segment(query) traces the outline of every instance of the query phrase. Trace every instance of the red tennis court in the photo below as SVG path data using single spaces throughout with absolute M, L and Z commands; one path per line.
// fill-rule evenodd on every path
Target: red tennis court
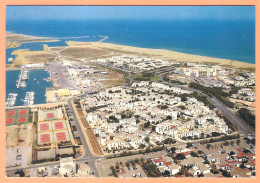
M 54 123 L 55 129 L 63 129 L 64 127 L 63 122 L 56 122 Z
M 50 134 L 42 134 L 44 135 L 40 135 L 40 142 L 43 143 L 49 143 L 50 141 Z
M 65 132 L 58 132 L 60 133 L 56 133 L 56 137 L 57 141 L 60 141 L 68 139 L 66 137 L 66 136 Z
M 55 118 L 54 117 L 54 113 L 47 113 L 46 115 L 47 119 Z
M 40 124 L 40 131 L 45 131 L 49 130 L 49 124 L 47 123 L 43 123 L 45 124 Z
M 14 122 L 14 118 L 6 118 L 6 122 L 7 126 L 8 124 L 12 124 Z
M 23 123 L 27 122 L 27 117 L 19 117 L 17 121 L 19 123 Z
M 7 116 L 10 117 L 11 116 L 15 116 L 16 111 L 15 110 L 11 110 L 7 112 Z
M 19 115 L 26 115 L 28 112 L 28 110 L 26 109 L 20 109 L 19 111 Z

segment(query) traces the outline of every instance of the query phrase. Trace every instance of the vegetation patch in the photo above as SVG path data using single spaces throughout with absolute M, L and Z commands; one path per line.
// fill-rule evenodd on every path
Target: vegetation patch
M 248 125 L 254 129 L 255 129 L 255 115 L 254 115 L 250 112 L 251 111 L 245 108 L 240 108 L 242 109 L 239 109 L 237 113 L 240 118 L 244 120 L 243 121 L 247 123 Z
M 160 78 L 159 76 L 155 76 L 154 74 L 147 72 L 142 72 L 141 74 L 132 76 L 132 79 L 138 81 L 156 81 L 160 79 Z

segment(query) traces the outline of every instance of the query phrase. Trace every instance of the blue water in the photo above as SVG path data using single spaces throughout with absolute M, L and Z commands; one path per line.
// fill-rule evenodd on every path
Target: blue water
M 7 98 L 9 93 L 16 93 L 18 94 L 16 102 L 16 106 L 24 105 L 21 99 L 24 99 L 27 91 L 34 91 L 35 93 L 34 98 L 35 96 L 34 103 L 36 104 L 40 104 L 45 103 L 45 88 L 53 86 L 51 82 L 47 82 L 42 79 L 47 78 L 50 76 L 46 71 L 42 70 L 32 70 L 30 71 L 29 72 L 29 80 L 25 82 L 27 83 L 27 87 L 23 88 L 16 88 L 16 82 L 20 73 L 20 71 L 7 71 L 6 74 L 6 98 Z
M 60 41 L 58 42 L 41 42 L 25 43 L 22 44 L 18 47 L 14 48 L 10 48 L 6 49 L 6 64 L 11 64 L 7 62 L 9 58 L 13 58 L 14 60 L 15 56 L 16 55 L 11 55 L 14 50 L 21 49 L 28 49 L 32 51 L 38 51 L 43 50 L 43 44 L 46 44 L 50 46 L 66 46 L 66 43 L 64 41 Z
M 8 64 L 7 60 L 11 57 L 14 58 L 14 55 L 11 55 L 12 51 L 18 49 L 29 49 L 33 51 L 43 50 L 43 44 L 50 46 L 66 46 L 65 41 L 69 40 L 82 41 L 97 41 L 101 39 L 100 35 L 110 37 L 104 41 L 106 42 L 132 46 L 151 48 L 166 49 L 192 54 L 243 61 L 251 63 L 255 63 L 255 21 L 244 21 L 196 20 L 187 20 L 183 21 L 165 20 L 148 21 L 142 20 L 135 21 L 131 20 L 87 20 L 65 21 L 60 20 L 54 21 L 38 21 L 7 21 L 7 31 L 35 36 L 50 37 L 56 39 L 60 38 L 59 42 L 41 42 L 21 44 L 19 48 L 14 48 L 6 49 L 6 64 Z M 13 92 L 19 93 L 16 105 L 24 105 L 20 100 L 24 99 L 26 91 L 35 91 L 35 104 L 45 103 L 45 87 L 52 87 L 52 83 L 41 80 L 50 76 L 43 70 L 30 71 L 29 81 L 26 88 L 16 88 L 16 80 L 18 79 L 19 71 L 10 71 L 6 72 L 7 83 L 6 88 L 6 94 Z M 67 38 L 70 37 L 80 37 L 82 36 L 90 36 L 82 38 Z M 36 78 L 40 83 L 38 84 L 32 79 Z
M 68 45 L 64 42 L 67 40 L 60 40 L 56 42 L 40 42 L 24 43 L 22 44 L 18 47 L 14 48 L 10 48 L 6 49 L 6 64 L 11 64 L 8 61 L 9 58 L 15 58 L 15 55 L 12 55 L 12 53 L 14 50 L 21 49 L 29 49 L 31 51 L 39 51 L 43 50 L 43 45 L 46 44 L 50 47 L 62 46 L 66 46 Z M 83 39 L 69 39 L 71 40 L 75 40 L 86 41 L 85 38 Z
M 91 36 L 88 38 L 74 39 L 72 40 L 87 41 L 95 41 L 101 39 L 98 35 L 108 36 L 109 38 L 104 41 L 107 42 L 125 45 L 141 47 L 165 49 L 187 53 L 220 58 L 231 59 L 252 63 L 255 63 L 255 22 L 251 20 L 180 20 L 148 20 L 85 20 L 65 21 L 61 20 L 49 21 L 33 21 L 7 21 L 7 31 L 37 36 L 52 37 L 68 37 Z M 65 40 L 64 39 L 59 42 L 53 43 L 48 43 L 48 45 L 63 46 Z M 31 49 L 38 48 L 37 43 L 31 45 L 27 44 Z

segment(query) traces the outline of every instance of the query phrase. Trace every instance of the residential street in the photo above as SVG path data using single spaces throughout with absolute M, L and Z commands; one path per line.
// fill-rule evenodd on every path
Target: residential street
M 208 96 L 207 94 L 201 92 L 201 91 L 191 88 L 183 86 L 182 86 L 175 84 L 163 81 L 163 83 L 164 83 L 171 86 L 176 87 L 183 89 L 193 91 L 197 91 L 195 92 L 201 93 L 207 97 L 210 102 L 217 108 L 229 119 L 237 126 L 240 133 L 245 134 L 250 134 L 253 136 L 255 136 L 255 132 L 244 123 L 240 118 L 236 116 L 234 112 L 232 111 L 217 99 L 218 98 Z
M 81 157 L 77 159 L 76 158 L 76 162 L 88 162 L 88 164 L 96 177 L 100 177 L 100 174 L 97 167 L 97 160 L 101 159 L 102 158 L 91 153 L 90 149 L 89 151 L 89 146 L 87 143 L 80 125 L 76 115 L 75 114 L 76 111 L 74 110 L 73 103 L 73 98 L 68 100 L 68 104 L 72 112 L 73 118 L 77 128 L 78 132 L 81 137 L 81 139 L 80 137 L 82 145 L 84 148 L 85 154 Z M 60 162 L 58 161 L 54 162 L 42 163 L 40 164 L 30 165 L 18 168 L 18 169 L 22 169 L 24 170 L 33 168 L 37 168 L 45 166 L 59 166 Z M 17 167 L 13 167 L 15 168 L 9 168 L 5 171 L 8 173 L 12 172 L 17 171 Z

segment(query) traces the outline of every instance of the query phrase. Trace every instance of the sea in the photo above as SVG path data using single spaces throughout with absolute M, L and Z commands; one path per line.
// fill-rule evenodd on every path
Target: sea
M 10 32 L 35 36 L 55 38 L 61 40 L 57 42 L 48 42 L 26 43 L 17 48 L 12 48 L 6 49 L 6 64 L 8 64 L 8 58 L 15 56 L 11 55 L 12 51 L 18 49 L 29 49 L 33 51 L 42 50 L 44 44 L 51 46 L 66 46 L 65 41 L 71 40 L 78 41 L 97 41 L 102 39 L 101 35 L 110 37 L 103 42 L 147 48 L 166 49 L 179 52 L 198 55 L 234 60 L 251 63 L 255 63 L 255 22 L 252 20 L 102 20 L 99 19 L 95 20 L 33 20 L 19 21 L 11 20 L 6 22 L 6 30 Z M 35 90 L 33 81 L 29 80 L 25 89 L 18 88 L 19 91 L 15 90 L 15 86 L 18 75 L 17 71 L 7 71 L 6 75 L 7 80 L 7 92 L 18 92 L 18 96 L 23 97 L 23 91 L 20 96 L 20 91 L 25 90 Z M 40 103 L 45 103 L 45 95 L 41 94 L 39 99 L 35 100 L 35 104 Z M 49 83 L 42 81 L 42 87 L 49 87 Z M 30 71 L 30 76 L 34 75 L 34 71 Z M 21 104 L 17 99 L 17 105 Z M 44 74 L 44 69 L 40 73 Z M 35 73 L 37 78 L 38 73 Z M 30 89 L 29 85 L 33 87 Z

